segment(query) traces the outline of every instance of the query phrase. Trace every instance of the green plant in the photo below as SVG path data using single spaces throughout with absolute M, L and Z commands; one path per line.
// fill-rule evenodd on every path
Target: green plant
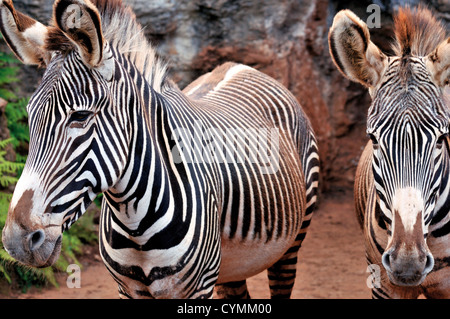
M 11 144 L 16 148 L 22 143 L 29 143 L 29 133 L 27 121 L 28 116 L 27 115 L 26 107 L 28 103 L 29 98 L 21 98 L 16 94 L 11 86 L 14 83 L 18 82 L 18 76 L 19 69 L 18 65 L 19 61 L 11 54 L 0 52 L 0 97 L 8 101 L 9 102 L 6 108 L 5 113 L 6 115 L 8 128 L 12 137 Z
M 17 82 L 18 80 L 17 76 L 19 68 L 17 65 L 17 59 L 11 54 L 0 52 L 0 96 L 7 100 L 13 100 L 17 98 L 16 94 L 11 91 L 9 84 Z
M 19 163 L 7 161 L 5 158 L 6 153 L 5 149 L 12 139 L 8 139 L 6 140 L 0 141 L 0 185 L 5 188 L 17 182 L 18 178 L 15 175 L 18 171 L 23 169 L 24 165 L 23 163 Z M 5 198 L 9 198 L 8 194 L 2 193 Z
M 28 116 L 26 108 L 29 100 L 28 98 L 17 98 L 10 101 L 6 107 L 5 113 L 6 115 L 8 128 L 10 132 L 12 138 L 11 143 L 17 152 L 19 145 L 29 144 L 29 129 L 27 121 L 28 120 Z M 26 158 L 26 154 L 22 154 L 18 153 L 17 161 L 24 163 Z

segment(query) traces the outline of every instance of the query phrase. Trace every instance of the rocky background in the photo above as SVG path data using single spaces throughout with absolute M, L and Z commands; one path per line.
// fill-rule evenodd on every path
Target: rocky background
M 172 78 L 183 88 L 197 77 L 225 61 L 241 62 L 256 68 L 280 81 L 296 96 L 308 115 L 318 137 L 322 166 L 321 191 L 351 191 L 353 183 L 354 173 L 361 151 L 367 140 L 365 132 L 366 113 L 371 100 L 364 88 L 343 78 L 334 67 L 328 52 L 327 34 L 333 18 L 339 10 L 347 8 L 352 10 L 365 22 L 373 11 L 367 12 L 367 7 L 374 2 L 381 8 L 381 28 L 371 28 L 372 40 L 385 51 L 389 53 L 392 34 L 392 14 L 398 6 L 406 4 L 415 5 L 422 1 L 387 0 L 363 1 L 311 0 L 123 0 L 134 8 L 136 15 L 149 39 L 157 46 L 160 54 L 170 62 Z M 53 0 L 14 0 L 16 8 L 43 22 L 50 21 Z M 38 84 L 42 71 L 31 67 L 23 67 L 20 84 L 23 95 L 30 95 Z M 433 0 L 423 2 L 436 12 L 447 24 L 450 20 L 450 0 Z M 3 44 L 0 50 L 7 50 Z

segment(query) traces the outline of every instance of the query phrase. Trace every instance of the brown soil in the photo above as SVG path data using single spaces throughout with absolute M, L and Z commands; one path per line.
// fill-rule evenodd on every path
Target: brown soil
M 366 285 L 366 280 L 369 275 L 366 271 L 367 266 L 364 252 L 363 237 L 355 216 L 352 197 L 348 195 L 330 195 L 322 196 L 322 200 L 311 224 L 308 234 L 300 251 L 297 278 L 291 298 L 301 299 L 318 298 L 370 298 L 370 291 Z M 67 274 L 61 274 L 58 279 L 60 287 L 39 290 L 35 289 L 25 294 L 20 294 L 17 298 L 50 298 L 79 299 L 90 298 L 103 299 L 118 298 L 117 287 L 114 281 L 107 271 L 96 251 L 81 259 L 83 266 L 81 273 L 81 288 L 66 288 Z M 248 279 L 248 285 L 251 297 L 259 299 L 269 298 L 268 280 L 265 272 Z

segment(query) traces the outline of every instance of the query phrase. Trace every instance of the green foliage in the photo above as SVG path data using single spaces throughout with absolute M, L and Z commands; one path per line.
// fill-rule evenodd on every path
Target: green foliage
M 5 148 L 11 141 L 11 139 L 6 139 L 8 140 L 0 141 L 0 185 L 4 188 L 17 182 L 17 178 L 14 174 L 18 171 L 23 169 L 24 163 L 19 163 L 7 161 L 4 157 L 6 154 Z M 5 196 L 6 194 L 1 195 Z
M 4 87 L 8 84 L 14 83 L 18 81 L 17 74 L 19 69 L 16 64 L 17 62 L 13 55 L 4 53 L 5 52 L 0 52 L 0 97 L 1 97 L 7 100 L 16 99 L 16 95 L 7 87 Z
M 16 148 L 22 143 L 29 143 L 29 129 L 27 121 L 28 117 L 26 108 L 28 103 L 28 98 L 21 98 L 19 99 L 11 100 L 6 107 L 5 112 L 7 119 L 8 128 L 12 137 L 12 145 Z M 23 163 L 26 156 L 22 155 L 17 160 Z
M 20 143 L 29 143 L 29 133 L 27 121 L 27 114 L 26 107 L 28 103 L 28 98 L 19 98 L 10 85 L 18 81 L 17 75 L 19 70 L 18 66 L 18 60 L 11 54 L 0 52 L 0 97 L 8 101 L 9 102 L 6 108 L 5 112 L 7 119 L 8 128 L 12 137 L 11 143 L 15 148 L 19 146 Z
M 103 193 L 102 193 L 98 195 L 97 196 L 94 200 L 95 201 L 93 201 L 95 205 L 99 208 L 101 208 L 103 199 Z
M 12 139 L 8 139 L 0 142 L 0 184 L 3 188 L 13 184 L 17 182 L 18 178 L 14 175 L 18 170 L 23 169 L 24 163 L 19 163 L 7 161 L 4 157 L 6 153 L 5 149 Z M 3 196 L 10 197 L 5 194 L 3 192 Z

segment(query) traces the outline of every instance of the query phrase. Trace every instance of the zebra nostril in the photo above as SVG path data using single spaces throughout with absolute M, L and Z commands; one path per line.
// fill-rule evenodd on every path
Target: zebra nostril
M 43 243 L 45 239 L 45 234 L 43 230 L 38 230 L 31 233 L 27 236 L 28 243 L 30 251 L 34 251 L 38 249 Z
M 423 273 L 426 274 L 427 274 L 433 269 L 434 265 L 434 256 L 433 258 L 432 254 L 428 253 L 426 257 L 426 262 L 425 267 Z
M 385 252 L 382 256 L 382 263 L 386 270 L 390 271 L 391 269 L 390 252 Z

